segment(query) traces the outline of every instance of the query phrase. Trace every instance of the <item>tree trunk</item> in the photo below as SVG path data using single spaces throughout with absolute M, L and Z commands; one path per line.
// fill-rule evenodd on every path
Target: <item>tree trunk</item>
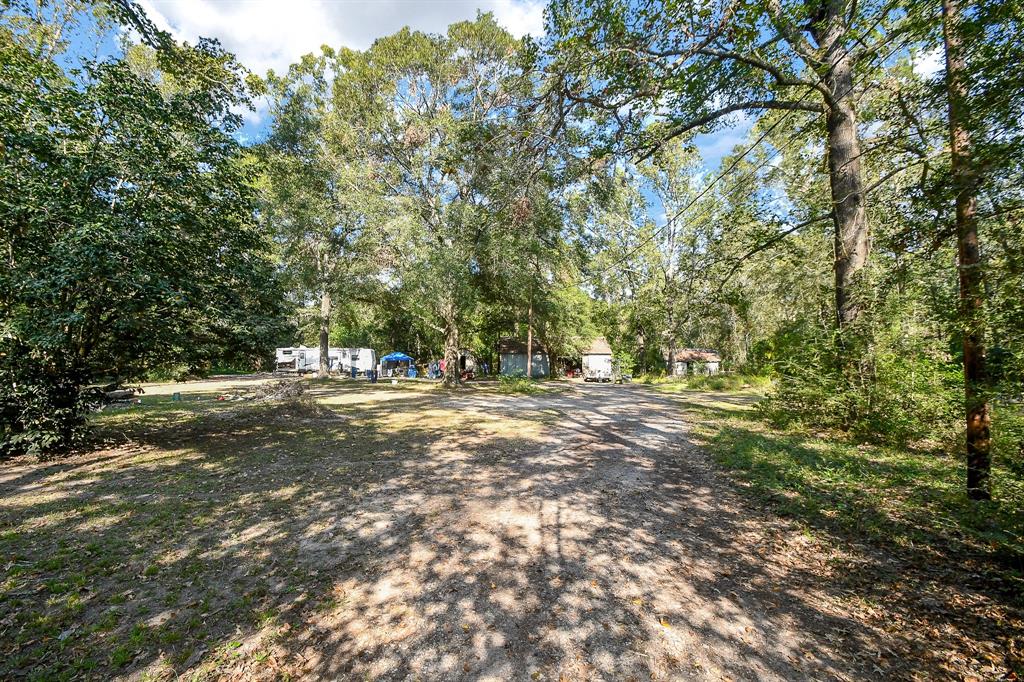
M 943 0 L 943 19 L 945 43 L 951 153 L 951 167 L 956 195 L 956 221 L 958 249 L 959 290 L 965 394 L 967 466 L 967 493 L 971 499 L 986 500 L 991 498 L 990 473 L 990 435 L 991 415 L 986 393 L 987 378 L 984 342 L 984 279 L 977 228 L 977 206 L 976 195 L 979 179 L 973 163 L 970 134 L 967 124 L 966 95 L 966 67 L 957 0 Z
M 856 119 L 852 95 L 853 82 L 852 59 L 846 54 L 839 56 L 825 83 L 836 98 L 835 105 L 829 108 L 826 119 L 827 142 L 830 182 L 835 227 L 834 248 L 834 262 L 836 322 L 840 331 L 857 321 L 862 311 L 860 296 L 856 290 L 858 274 L 866 264 L 870 248 L 869 234 Z
M 533 312 L 532 299 L 528 309 L 527 351 L 526 364 L 526 374 L 528 378 L 532 378 L 532 366 L 533 344 L 532 338 L 533 316 Z
M 818 45 L 822 47 L 821 80 L 831 95 L 826 102 L 826 141 L 835 232 L 834 237 L 834 265 L 836 324 L 840 332 L 857 320 L 862 312 L 862 305 L 856 287 L 858 274 L 866 264 L 870 248 L 865 196 L 860 157 L 861 153 L 853 98 L 854 80 L 854 60 L 847 47 L 850 29 L 847 23 L 848 0 L 825 0 L 816 3 L 808 0 L 807 4 L 812 20 L 810 31 Z
M 453 303 L 447 303 L 443 309 L 444 314 L 445 342 L 444 352 L 445 366 L 443 381 L 444 387 L 455 387 L 461 385 L 461 379 L 459 363 L 459 334 L 455 316 L 455 307 Z
M 318 377 L 327 377 L 329 374 L 329 329 L 332 303 L 330 293 L 325 286 L 321 293 L 321 301 L 319 323 L 320 328 L 319 335 L 319 360 Z

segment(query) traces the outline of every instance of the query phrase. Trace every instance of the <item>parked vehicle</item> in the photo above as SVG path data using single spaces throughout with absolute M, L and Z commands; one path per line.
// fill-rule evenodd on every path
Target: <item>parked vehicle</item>
M 354 367 L 356 371 L 356 375 L 365 375 L 376 368 L 378 362 L 378 358 L 375 350 L 370 348 L 343 348 L 339 349 L 331 349 L 339 351 L 339 365 L 338 370 L 343 374 L 350 374 Z

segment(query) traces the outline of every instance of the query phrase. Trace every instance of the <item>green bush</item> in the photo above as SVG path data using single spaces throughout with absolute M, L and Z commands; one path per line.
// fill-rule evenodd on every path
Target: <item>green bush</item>
M 898 444 L 927 440 L 946 443 L 959 435 L 963 395 L 962 371 L 953 358 L 919 339 L 902 337 L 883 329 L 851 346 L 845 359 L 839 357 L 831 338 L 823 334 L 807 334 L 798 354 L 773 364 L 777 377 L 774 391 L 758 408 L 778 426 L 801 424 L 813 428 L 842 430 L 861 440 Z
M 992 455 L 994 461 L 1009 469 L 1019 476 L 1024 477 L 1024 405 L 1011 403 L 1003 403 L 997 402 L 993 407 Z
M 764 389 L 771 385 L 771 380 L 767 377 L 742 374 L 727 374 L 722 373 L 709 375 L 693 375 L 680 378 L 688 388 L 696 390 L 725 391 L 735 391 L 753 388 Z
M 22 454 L 45 456 L 53 452 L 55 448 L 73 448 L 81 445 L 87 434 L 84 428 L 88 413 L 98 405 L 102 396 L 99 388 L 84 388 L 86 373 L 79 368 L 62 366 L 59 360 L 42 356 L 21 343 L 6 341 L 0 345 L 0 459 Z
M 79 64 L 82 78 L 68 78 L 61 64 L 25 48 L 0 26 L 0 197 L 0 224 L 4 237 L 5 264 L 0 274 L 0 453 L 58 454 L 85 439 L 86 416 L 98 393 L 91 386 L 137 380 L 153 367 L 183 365 L 202 368 L 212 362 L 245 362 L 265 356 L 286 327 L 286 302 L 268 238 L 255 219 L 258 198 L 246 152 L 232 135 L 241 121 L 227 111 L 244 101 L 244 69 L 213 42 L 175 50 L 175 60 L 161 63 L 182 87 L 171 97 L 152 79 L 141 77 L 128 61 L 113 59 Z
M 538 385 L 536 381 L 528 378 L 523 373 L 512 375 L 503 375 L 499 376 L 499 392 L 509 394 L 523 394 L 527 395 L 536 393 L 542 390 Z

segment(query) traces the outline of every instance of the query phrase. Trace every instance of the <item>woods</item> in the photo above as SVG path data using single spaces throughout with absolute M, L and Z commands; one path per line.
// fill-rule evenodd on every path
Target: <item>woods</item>
M 456 386 L 461 348 L 493 360 L 499 337 L 519 338 L 555 357 L 568 357 L 602 334 L 635 375 L 664 375 L 678 347 L 718 347 L 729 371 L 771 377 L 775 389 L 761 409 L 770 421 L 839 430 L 851 438 L 965 450 L 968 495 L 988 500 L 992 457 L 1019 468 L 1021 349 L 1020 113 L 1022 78 L 999 62 L 1020 53 L 1018 3 L 685 2 L 557 0 L 548 7 L 545 35 L 518 40 L 486 13 L 434 35 L 404 29 L 361 50 L 324 46 L 281 73 L 258 78 L 212 41 L 183 45 L 153 26 L 134 3 L 69 4 L 51 15 L 19 2 L 4 9 L 3 220 L 8 267 L 3 276 L 3 452 L 59 453 L 81 440 L 98 387 L 125 385 L 167 368 L 196 375 L 228 362 L 258 369 L 278 342 L 307 339 L 320 347 L 321 376 L 328 375 L 328 347 L 338 342 L 410 349 L 447 360 L 446 385 Z M 106 58 L 79 61 L 64 37 L 73 25 L 107 30 L 120 22 L 137 36 Z M 254 96 L 269 102 L 269 122 L 264 139 L 243 145 L 234 134 Z M 713 169 L 700 154 L 702 138 L 733 129 L 735 144 Z

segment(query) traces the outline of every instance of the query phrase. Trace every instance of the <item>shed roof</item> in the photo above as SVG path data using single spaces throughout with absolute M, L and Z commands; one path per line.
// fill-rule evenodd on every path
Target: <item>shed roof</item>
M 498 350 L 499 354 L 526 354 L 527 350 L 526 343 L 516 339 L 507 337 L 499 339 Z M 534 341 L 533 348 L 533 353 L 547 353 L 542 345 Z
M 582 355 L 611 355 L 612 353 L 610 346 L 604 337 L 598 337 L 593 340 L 588 348 L 583 351 Z
M 717 351 L 710 349 L 684 348 L 674 350 L 674 358 L 676 361 L 689 362 L 721 362 L 721 357 Z M 668 355 L 667 350 L 665 354 L 667 361 Z

